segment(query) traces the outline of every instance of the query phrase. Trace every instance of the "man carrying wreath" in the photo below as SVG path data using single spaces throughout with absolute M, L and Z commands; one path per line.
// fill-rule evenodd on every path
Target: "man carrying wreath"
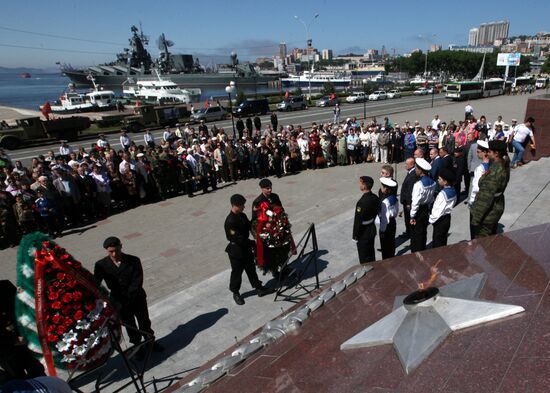
M 275 278 L 280 274 L 284 276 L 290 273 L 287 268 L 280 271 L 281 266 L 286 262 L 291 251 L 295 255 L 296 249 L 291 232 L 291 226 L 281 201 L 278 195 L 272 192 L 272 182 L 268 179 L 262 179 L 259 184 L 262 193 L 254 200 L 252 207 L 252 226 L 251 231 L 256 240 L 256 258 L 257 264 L 264 273 L 270 271 Z

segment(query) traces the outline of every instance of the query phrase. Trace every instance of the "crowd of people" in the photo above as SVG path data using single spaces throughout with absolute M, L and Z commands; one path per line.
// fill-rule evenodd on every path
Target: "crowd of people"
M 299 125 L 279 125 L 276 113 L 271 115 L 270 124 L 262 125 L 259 117 L 236 120 L 236 135 L 232 135 L 214 125 L 210 128 L 203 121 L 199 125 L 181 124 L 165 129 L 161 138 L 157 138 L 148 130 L 138 138 L 123 130 L 116 141 L 102 134 L 92 146 L 75 149 L 63 140 L 59 149 L 33 158 L 28 167 L 20 161 L 13 161 L 5 151 L 0 151 L 0 240 L 2 248 L 15 245 L 23 234 L 39 229 L 57 237 L 67 228 L 106 217 L 114 212 L 184 194 L 190 197 L 215 190 L 220 183 L 231 183 L 251 178 L 279 177 L 300 171 L 373 162 L 394 163 L 421 156 L 429 162 L 437 156 L 450 156 L 456 177 L 455 188 L 460 191 L 462 181 L 468 191 L 477 156 L 471 147 L 478 140 L 502 140 L 514 155 L 511 168 L 522 164 L 524 151 L 533 145 L 532 123 L 518 124 L 514 119 L 507 125 L 500 115 L 491 125 L 483 115 L 477 120 L 473 115 L 473 108 L 469 105 L 465 120 L 444 122 L 437 114 L 425 127 L 418 121 L 395 124 L 386 116 L 380 123 L 374 118 L 366 122 L 350 117 L 339 123 L 312 123 L 308 130 Z

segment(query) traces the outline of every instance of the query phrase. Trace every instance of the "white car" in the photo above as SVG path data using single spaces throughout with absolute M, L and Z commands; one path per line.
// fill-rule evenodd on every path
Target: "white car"
M 396 90 L 392 90 L 387 93 L 387 97 L 391 99 L 397 98 L 401 98 L 401 92 L 399 90 L 395 89 Z
M 419 96 L 423 95 L 427 95 L 429 94 L 429 90 L 425 88 L 419 88 L 413 92 L 413 95 L 417 95 Z
M 368 98 L 365 93 L 360 92 L 358 93 L 354 93 L 350 95 L 346 98 L 346 102 L 351 103 L 363 102 L 367 100 Z
M 382 91 L 376 91 L 371 94 L 370 94 L 368 98 L 370 102 L 371 101 L 383 100 L 387 99 L 387 95 L 386 92 Z
M 207 108 L 202 108 L 196 111 L 191 117 L 191 121 L 199 121 L 203 120 L 207 122 L 210 121 L 222 120 L 227 119 L 228 113 L 223 107 L 217 106 L 210 106 Z

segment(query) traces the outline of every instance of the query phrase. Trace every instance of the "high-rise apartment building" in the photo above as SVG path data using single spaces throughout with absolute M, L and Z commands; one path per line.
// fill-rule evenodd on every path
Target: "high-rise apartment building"
M 333 51 L 330 49 L 323 49 L 321 53 L 323 55 L 321 56 L 323 60 L 332 60 L 333 58 Z
M 493 45 L 494 41 L 500 39 L 507 38 L 509 33 L 509 21 L 501 21 L 497 22 L 484 23 L 477 28 L 470 29 L 469 34 L 469 40 L 468 42 L 470 46 L 476 46 Z
M 281 59 L 285 59 L 287 55 L 287 47 L 285 42 L 280 42 L 279 47 L 279 56 Z

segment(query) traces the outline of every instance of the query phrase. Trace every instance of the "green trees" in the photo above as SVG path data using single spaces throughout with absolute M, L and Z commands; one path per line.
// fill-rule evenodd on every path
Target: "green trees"
M 324 95 L 329 95 L 333 93 L 335 93 L 336 90 L 334 85 L 332 82 L 328 81 L 324 83 L 322 88 L 321 90 L 321 94 Z
M 427 72 L 433 74 L 442 74 L 447 77 L 457 77 L 463 79 L 469 79 L 474 77 L 478 72 L 483 60 L 483 54 L 463 51 L 451 51 L 447 50 L 428 53 Z M 424 73 L 426 53 L 416 52 L 407 58 L 402 57 L 391 60 L 386 66 L 387 72 L 408 72 L 411 76 Z M 484 77 L 501 77 L 504 73 L 504 67 L 496 67 L 497 53 L 488 53 L 485 60 Z M 519 76 L 530 70 L 530 58 L 526 56 L 522 56 L 520 65 L 517 70 L 510 71 Z
M 542 64 L 541 72 L 544 73 L 550 73 L 550 56 L 548 56 L 545 61 L 543 65 Z

